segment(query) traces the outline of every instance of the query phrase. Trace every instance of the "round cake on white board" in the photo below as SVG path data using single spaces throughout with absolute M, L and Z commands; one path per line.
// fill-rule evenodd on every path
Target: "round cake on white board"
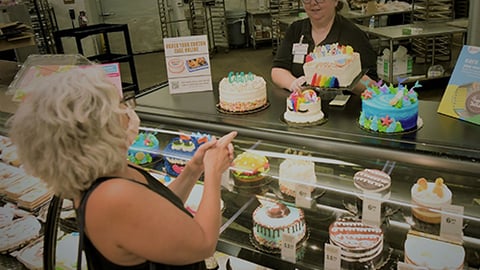
M 427 223 L 437 224 L 441 222 L 441 213 L 437 211 L 442 209 L 442 207 L 450 205 L 452 198 L 452 193 L 448 187 L 444 183 L 443 178 L 437 178 L 434 183 L 432 182 L 428 182 L 425 178 L 421 178 L 411 187 L 411 197 L 413 206 L 412 209 L 412 214 L 418 219 Z
M 256 242 L 265 247 L 271 249 L 280 249 L 282 245 L 282 233 L 287 233 L 293 235 L 298 242 L 305 238 L 306 234 L 306 224 L 303 210 L 295 207 L 289 206 L 279 202 L 266 202 L 266 203 L 257 207 L 253 213 L 253 235 Z
M 263 106 L 267 103 L 267 97 L 266 82 L 262 77 L 255 75 L 250 72 L 246 74 L 243 72 L 230 72 L 227 77 L 223 78 L 220 82 L 219 87 L 219 105 L 222 110 L 233 112 L 245 112 L 257 109 Z
M 355 173 L 353 178 L 355 187 L 356 187 L 364 192 L 369 193 L 378 193 L 384 198 L 389 199 L 391 192 L 390 188 L 391 186 L 391 177 L 386 173 L 380 170 L 374 169 L 365 169 Z
M 314 51 L 306 56 L 305 64 L 303 66 L 306 82 L 311 86 L 326 88 L 332 88 L 349 87 L 361 72 L 361 63 L 359 53 L 355 52 L 351 46 L 347 45 L 340 45 L 337 43 L 317 46 Z
M 312 192 L 314 188 L 313 186 L 316 182 L 315 166 L 314 162 L 304 159 L 300 159 L 301 157 L 298 159 L 291 158 L 283 160 L 279 167 L 279 183 L 280 191 L 285 194 L 292 197 L 296 197 L 296 184 L 307 184 Z
M 459 270 L 464 268 L 465 252 L 464 248 L 459 245 L 410 234 L 408 234 L 404 245 L 405 263 L 426 268 L 430 270 Z
M 315 91 L 311 89 L 307 89 L 300 92 L 296 91 L 290 94 L 286 101 L 286 110 L 284 113 L 284 118 L 287 123 L 302 124 L 314 123 L 319 121 L 324 118 L 324 114 L 321 109 L 321 99 L 317 95 Z
M 380 227 L 367 225 L 356 219 L 348 217 L 344 218 L 341 218 L 332 223 L 329 227 L 329 235 L 330 243 L 341 248 L 341 260 L 350 263 L 366 263 L 374 261 L 381 256 L 383 248 L 383 232 Z

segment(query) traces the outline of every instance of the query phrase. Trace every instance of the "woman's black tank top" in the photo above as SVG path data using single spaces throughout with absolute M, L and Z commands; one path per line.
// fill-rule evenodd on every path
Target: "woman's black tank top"
M 88 270 L 96 269 L 123 270 L 156 270 L 163 269 L 167 270 L 174 269 L 190 269 L 194 270 L 201 269 L 207 269 L 204 261 L 188 265 L 179 266 L 173 265 L 168 265 L 147 261 L 141 264 L 132 266 L 123 266 L 115 264 L 103 256 L 95 247 L 84 232 L 85 220 L 85 209 L 86 203 L 91 193 L 102 183 L 116 177 L 102 177 L 97 179 L 94 183 L 83 195 L 79 207 L 76 212 L 77 216 L 80 236 L 79 251 L 79 255 L 83 247 L 87 260 Z M 126 180 L 142 185 L 163 197 L 190 216 L 192 216 L 191 213 L 186 210 L 180 198 L 164 185 L 157 180 L 147 172 L 134 166 L 130 166 L 140 172 L 147 180 L 149 184 L 144 184 L 127 178 Z M 80 265 L 81 256 L 79 256 L 78 265 Z

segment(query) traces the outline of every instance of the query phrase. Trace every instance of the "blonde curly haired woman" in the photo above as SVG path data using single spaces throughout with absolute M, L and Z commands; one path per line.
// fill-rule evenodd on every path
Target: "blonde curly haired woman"
M 80 228 L 85 234 L 84 247 L 89 269 L 205 269 L 204 259 L 210 257 L 215 251 L 221 219 L 220 208 L 220 185 L 222 173 L 228 168 L 233 157 L 233 147 L 231 143 L 237 132 L 232 132 L 219 139 L 214 138 L 200 147 L 184 170 L 172 184 L 167 187 L 157 181 L 145 171 L 126 161 L 127 150 L 138 132 L 139 120 L 134 111 L 123 104 L 117 89 L 111 84 L 102 69 L 95 67 L 77 68 L 50 76 L 47 80 L 32 86 L 30 92 L 8 123 L 10 136 L 16 145 L 19 156 L 27 172 L 44 180 L 60 196 L 73 199 Z M 204 173 L 204 192 L 197 214 L 193 218 L 183 206 L 196 181 Z

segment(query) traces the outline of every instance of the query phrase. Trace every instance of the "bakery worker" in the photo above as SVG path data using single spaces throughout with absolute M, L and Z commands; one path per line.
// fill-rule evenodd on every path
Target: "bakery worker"
M 303 5 L 308 18 L 296 21 L 291 24 L 286 31 L 285 37 L 281 42 L 274 59 L 271 72 L 272 80 L 277 86 L 294 91 L 300 90 L 302 84 L 306 83 L 304 78 L 303 65 L 306 54 L 312 52 L 315 46 L 337 43 L 341 45 L 348 45 L 352 46 L 354 50 L 360 54 L 361 59 L 362 69 L 368 69 L 367 73 L 353 89 L 353 93 L 361 93 L 365 87 L 365 83 L 371 83 L 377 79 L 376 64 L 377 55 L 370 43 L 367 35 L 348 19 L 337 13 L 342 7 L 344 3 L 337 0 L 302 0 Z
M 17 148 L 18 155 L 28 173 L 43 179 L 56 194 L 72 200 L 77 211 L 80 232 L 85 236 L 83 243 L 89 269 L 206 269 L 204 259 L 212 256 L 216 249 L 221 222 L 220 187 L 222 173 L 229 167 L 233 158 L 232 140 L 237 132 L 232 132 L 218 139 L 214 137 L 199 148 L 180 175 L 167 187 L 155 179 L 146 171 L 127 161 L 127 151 L 137 135 L 140 122 L 134 111 L 123 102 L 118 91 L 100 67 L 74 68 L 68 71 L 54 74 L 33 86 L 8 123 L 10 136 Z M 197 180 L 204 174 L 204 188 L 202 198 L 194 217 L 185 209 L 184 204 Z

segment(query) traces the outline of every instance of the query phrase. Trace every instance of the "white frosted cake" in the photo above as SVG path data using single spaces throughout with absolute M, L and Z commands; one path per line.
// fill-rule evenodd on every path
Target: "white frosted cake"
M 361 72 L 361 63 L 359 53 L 355 52 L 351 46 L 340 45 L 337 43 L 317 46 L 313 52 L 307 55 L 303 68 L 307 84 L 317 87 L 331 88 L 346 87 L 351 85 L 354 80 Z
M 430 270 L 455 270 L 464 268 L 465 251 L 462 246 L 454 244 L 415 235 L 411 234 L 408 234 L 404 245 L 405 263 L 412 265 L 424 267 Z
M 425 178 L 421 178 L 411 187 L 411 197 L 413 205 L 412 212 L 413 216 L 422 221 L 435 224 L 441 222 L 441 213 L 437 211 L 442 209 L 442 207 L 450 205 L 452 198 L 452 191 L 444 184 L 444 180 L 441 178 L 437 178 L 434 183 L 432 182 L 428 182 Z
M 253 235 L 256 242 L 265 247 L 273 249 L 280 249 L 282 244 L 282 232 L 291 234 L 299 241 L 305 238 L 306 232 L 306 225 L 303 211 L 301 209 L 285 205 L 279 202 L 269 202 L 264 205 L 258 206 L 253 213 Z
M 285 194 L 289 196 L 295 197 L 296 193 L 296 185 L 304 183 L 310 186 L 310 189 L 313 190 L 313 185 L 316 181 L 315 166 L 314 162 L 308 160 L 298 159 L 292 159 L 285 159 L 280 165 L 279 170 L 279 181 L 280 191 Z
M 265 105 L 267 101 L 267 97 L 266 82 L 262 77 L 255 75 L 250 72 L 246 74 L 243 72 L 238 73 L 230 72 L 227 77 L 221 80 L 219 86 L 219 106 L 224 110 L 234 112 L 241 112 L 250 111 L 261 107 Z
M 321 109 L 321 102 L 320 97 L 318 97 L 315 91 L 311 89 L 308 89 L 301 92 L 294 92 L 290 94 L 286 101 L 286 110 L 284 113 L 284 118 L 286 122 L 295 123 L 314 123 L 324 118 L 324 115 Z

